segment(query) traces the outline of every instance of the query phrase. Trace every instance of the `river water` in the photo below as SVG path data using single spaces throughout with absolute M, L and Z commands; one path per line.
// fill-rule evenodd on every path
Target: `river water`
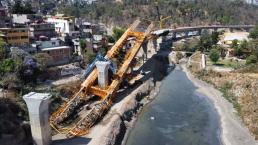
M 176 67 L 176 69 L 169 74 L 162 82 L 158 96 L 156 97 L 154 101 L 144 108 L 138 119 L 134 128 L 131 132 L 127 141 L 126 145 L 218 145 L 222 144 L 219 137 L 220 133 L 219 124 L 219 119 L 218 115 L 211 102 L 204 96 L 196 91 L 197 88 L 194 85 L 187 77 L 180 67 Z

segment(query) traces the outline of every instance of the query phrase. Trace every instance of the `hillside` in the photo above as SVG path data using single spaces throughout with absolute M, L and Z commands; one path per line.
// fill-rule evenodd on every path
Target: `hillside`
M 168 19 L 166 22 L 166 26 L 187 26 L 191 25 L 212 24 L 251 24 L 258 23 L 258 8 L 255 6 L 249 5 L 244 2 L 240 0 L 231 1 L 223 0 L 204 0 L 182 1 L 182 2 L 175 0 L 159 0 L 158 7 L 159 5 L 160 12 L 164 17 L 168 16 L 172 16 L 172 19 Z M 99 0 L 97 3 L 89 5 L 87 4 L 76 3 L 69 5 L 64 4 L 59 6 L 57 11 L 63 13 L 77 17 L 82 17 L 87 19 L 91 21 L 93 20 L 107 24 L 113 24 L 123 26 L 132 22 L 135 18 L 140 17 L 145 19 L 157 21 L 158 20 L 156 7 L 155 0 L 119 0 L 121 1 L 113 0 Z

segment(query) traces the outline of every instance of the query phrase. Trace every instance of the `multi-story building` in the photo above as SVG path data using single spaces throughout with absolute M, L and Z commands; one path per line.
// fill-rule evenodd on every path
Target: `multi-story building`
M 52 58 L 53 61 L 52 62 L 50 65 L 54 65 L 65 64 L 69 62 L 70 58 L 70 52 L 71 48 L 70 47 L 65 45 L 61 40 L 57 39 L 53 39 L 49 41 L 37 41 L 36 43 L 39 51 L 49 54 Z
M 12 46 L 20 46 L 29 45 L 30 40 L 29 39 L 29 29 L 27 28 L 0 28 L 0 30 L 5 36 L 7 43 Z
M 62 34 L 71 34 L 69 33 L 74 31 L 74 27 L 75 27 L 73 19 L 70 17 L 65 17 L 61 15 L 59 16 L 54 16 L 49 18 L 48 17 L 46 21 L 49 23 L 53 24 L 55 25 L 55 29 L 57 33 L 61 35 Z
M 32 24 L 28 27 L 30 27 L 30 38 L 35 40 L 39 40 L 42 37 L 46 37 L 51 38 L 56 36 L 55 27 L 55 25 L 54 24 L 46 23 L 38 23 L 40 24 L 35 23 L 33 24 Z

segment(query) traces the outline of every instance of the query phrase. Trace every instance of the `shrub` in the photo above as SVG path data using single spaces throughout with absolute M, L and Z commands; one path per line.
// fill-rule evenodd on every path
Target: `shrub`
M 257 63 L 257 57 L 255 55 L 251 55 L 246 59 L 246 63 L 247 65 Z
M 180 52 L 176 52 L 176 58 L 179 60 L 183 58 L 183 54 Z
M 210 52 L 209 57 L 211 60 L 211 61 L 215 63 L 219 60 L 220 56 L 220 55 L 217 49 L 212 49 Z

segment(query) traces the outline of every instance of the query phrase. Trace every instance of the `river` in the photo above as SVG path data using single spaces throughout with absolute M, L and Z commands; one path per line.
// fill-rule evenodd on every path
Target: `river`
M 222 144 L 220 140 L 219 118 L 217 113 L 211 101 L 201 94 L 196 92 L 196 88 L 192 82 L 187 78 L 186 74 L 182 71 L 180 67 L 176 67 L 176 69 L 169 74 L 162 82 L 159 94 L 152 103 L 145 107 L 139 116 L 134 128 L 132 130 L 127 141 L 126 145 L 218 145 Z

